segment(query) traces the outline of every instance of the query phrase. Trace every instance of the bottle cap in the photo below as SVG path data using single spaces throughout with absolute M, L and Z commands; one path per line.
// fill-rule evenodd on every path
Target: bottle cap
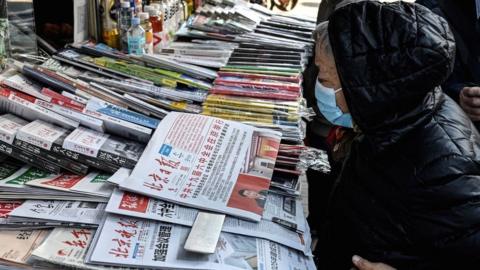
M 149 18 L 149 13 L 145 12 L 140 12 L 139 11 L 138 16 L 141 21 L 146 20 L 150 19 Z
M 129 2 L 123 1 L 125 2 L 121 2 L 121 8 L 130 8 L 130 2 Z
M 131 21 L 132 25 L 139 25 L 140 23 L 140 18 L 137 17 L 133 17 Z

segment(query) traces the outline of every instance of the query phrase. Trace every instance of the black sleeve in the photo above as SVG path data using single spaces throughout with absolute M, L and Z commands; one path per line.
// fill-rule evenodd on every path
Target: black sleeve
M 444 92 L 453 99 L 457 102 L 459 102 L 459 97 L 462 89 L 467 86 L 468 79 L 466 77 L 467 72 L 464 66 L 458 56 L 458 51 L 455 61 L 454 69 L 452 73 L 445 83 L 442 86 Z

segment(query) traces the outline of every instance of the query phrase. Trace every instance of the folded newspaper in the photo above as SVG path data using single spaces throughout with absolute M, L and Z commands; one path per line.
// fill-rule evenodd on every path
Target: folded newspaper
M 222 233 L 219 239 L 215 253 L 210 255 L 199 254 L 186 251 L 183 247 L 190 229 L 182 226 L 127 217 L 108 215 L 97 232 L 87 255 L 87 263 L 122 266 L 166 269 L 198 269 L 221 270 L 257 269 L 272 270 L 280 270 L 301 269 L 305 270 L 316 269 L 312 257 L 306 256 L 302 253 L 270 241 L 226 233 Z
M 74 193 L 83 194 L 91 196 L 97 196 L 106 198 L 110 198 L 113 191 L 114 186 L 106 181 L 110 176 L 110 175 L 97 172 L 91 172 L 86 175 L 62 174 L 53 177 L 36 179 L 25 183 L 30 186 L 34 186 L 42 188 L 51 189 Z
M 307 255 L 311 255 L 311 251 L 310 247 L 311 241 L 310 235 L 300 202 L 295 207 L 295 201 L 293 208 L 285 209 L 283 204 L 279 203 L 283 200 L 277 195 L 268 195 L 274 199 L 266 201 L 265 212 L 268 213 L 260 222 L 249 221 L 229 216 L 226 217 L 222 229 L 223 232 L 261 238 L 275 242 L 303 252 Z M 182 206 L 132 193 L 116 190 L 113 194 L 105 210 L 110 213 L 171 223 L 190 227 L 192 226 L 199 211 L 196 209 Z M 292 224 L 298 225 L 303 231 L 289 229 L 273 221 L 274 220 L 281 219 Z
M 36 259 L 63 266 L 80 269 L 90 269 L 94 270 L 101 269 L 110 269 L 107 267 L 98 266 L 92 265 L 88 265 L 84 263 L 86 253 L 90 245 L 92 239 L 95 233 L 95 229 L 77 228 L 55 228 L 38 248 L 33 251 L 32 256 Z
M 148 196 L 188 206 L 227 214 L 255 221 L 260 221 L 266 201 L 274 166 L 280 143 L 280 134 L 267 130 L 261 130 L 239 123 L 206 116 L 172 112 L 163 119 L 127 181 L 120 184 L 121 188 Z
M 20 230 L 16 231 L 0 231 L 0 243 L 9 243 L 0 245 L 0 263 L 16 267 L 25 266 L 28 264 L 31 253 L 34 249 L 40 245 L 47 236 L 50 230 Z
M 7 230 L 21 230 L 42 229 L 46 229 L 58 226 L 68 226 L 72 224 L 66 223 L 53 221 L 48 222 L 35 220 L 15 220 L 16 218 L 10 216 L 11 211 L 12 211 L 21 205 L 24 202 L 20 200 L 0 200 L 0 228 L 2 231 Z
M 0 198 L 5 199 L 38 199 L 61 200 L 76 200 L 96 202 L 106 202 L 109 200 L 104 196 L 98 196 L 98 193 L 94 194 L 90 194 L 89 192 L 78 192 L 78 190 L 56 189 L 57 190 L 36 187 L 27 185 L 31 181 L 35 181 L 40 180 L 47 183 L 60 185 L 61 180 L 59 175 L 46 172 L 40 169 L 26 165 L 10 159 L 0 164 Z M 81 190 L 81 186 L 77 188 Z
M 23 220 L 56 221 L 70 223 L 97 225 L 100 223 L 106 204 L 92 202 L 72 201 L 59 201 L 37 200 L 27 200 L 21 205 L 17 207 L 12 211 L 10 213 L 11 218 L 18 218 L 18 220 Z

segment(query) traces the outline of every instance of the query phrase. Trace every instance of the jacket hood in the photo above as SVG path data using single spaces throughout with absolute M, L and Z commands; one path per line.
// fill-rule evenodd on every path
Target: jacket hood
M 455 54 L 455 45 L 453 36 L 446 21 L 424 7 L 416 4 L 403 2 L 385 3 L 374 1 L 358 1 L 338 7 L 329 19 L 329 36 L 333 51 L 340 80 L 353 120 L 365 135 L 377 147 L 383 148 L 395 142 L 425 120 L 430 118 L 443 94 L 435 88 L 444 82 L 452 71 Z

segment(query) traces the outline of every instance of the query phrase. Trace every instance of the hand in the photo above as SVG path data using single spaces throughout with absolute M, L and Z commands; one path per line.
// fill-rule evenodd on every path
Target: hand
M 473 121 L 480 121 L 480 87 L 466 87 L 461 90 L 459 100 L 460 105 L 470 118 Z
M 394 270 L 396 269 L 392 267 L 382 263 L 374 263 L 367 261 L 369 260 L 364 259 L 359 256 L 355 255 L 352 259 L 353 264 L 360 270 Z

